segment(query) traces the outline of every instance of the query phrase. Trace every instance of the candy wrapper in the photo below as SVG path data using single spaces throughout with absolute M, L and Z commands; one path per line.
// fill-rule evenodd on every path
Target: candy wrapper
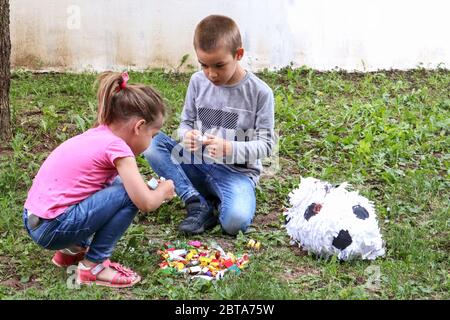
M 297 244 L 305 250 L 323 257 L 335 255 L 342 260 L 357 258 L 372 260 L 385 254 L 382 238 L 379 230 L 373 203 L 355 191 L 349 191 L 347 182 L 335 187 L 330 184 L 311 177 L 302 178 L 299 188 L 294 190 L 289 194 L 291 207 L 284 213 L 287 221 L 286 229 L 293 242 Z
M 178 241 L 175 243 L 166 243 L 163 249 L 157 251 L 163 261 L 158 265 L 164 274 L 186 274 L 195 278 L 201 278 L 207 280 L 215 280 L 223 278 L 225 273 L 232 272 L 239 274 L 247 265 L 250 259 L 249 254 L 244 254 L 236 256 L 230 252 L 225 252 L 218 244 L 214 243 L 207 245 L 199 241 L 190 241 L 186 243 Z
M 158 180 L 153 177 L 152 176 L 151 180 L 148 181 L 147 184 L 151 189 L 155 190 L 158 186 L 159 185 Z M 164 177 L 160 177 L 161 182 L 166 180 Z

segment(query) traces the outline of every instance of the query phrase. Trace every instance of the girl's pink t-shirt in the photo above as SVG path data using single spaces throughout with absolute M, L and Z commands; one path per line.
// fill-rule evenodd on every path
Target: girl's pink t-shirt
M 52 219 L 64 212 L 69 206 L 79 203 L 93 194 L 109 185 L 118 174 L 114 163 L 114 159 L 125 157 L 134 157 L 132 150 L 121 138 L 113 134 L 111 130 L 105 125 L 100 125 L 70 139 L 58 146 L 48 157 L 42 165 L 33 181 L 33 183 L 24 206 L 27 210 L 44 219 Z

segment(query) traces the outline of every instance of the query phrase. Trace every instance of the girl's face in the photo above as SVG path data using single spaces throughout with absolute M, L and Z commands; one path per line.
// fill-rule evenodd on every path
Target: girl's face
M 207 52 L 197 48 L 196 52 L 198 60 L 207 78 L 216 86 L 225 85 L 229 85 L 237 83 L 240 79 L 240 68 L 238 61 L 243 57 L 243 49 L 239 48 L 234 56 L 230 52 L 230 51 L 222 47 L 218 47 L 217 49 Z
M 161 116 L 158 120 L 151 124 L 147 124 L 143 119 L 138 120 L 135 124 L 133 130 L 133 134 L 130 139 L 128 143 L 134 154 L 138 155 L 145 151 L 150 145 L 153 137 L 159 132 L 165 119 Z

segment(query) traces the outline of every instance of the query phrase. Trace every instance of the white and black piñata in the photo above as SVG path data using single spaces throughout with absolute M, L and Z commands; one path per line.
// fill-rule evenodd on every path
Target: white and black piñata
M 305 250 L 326 258 L 335 255 L 341 260 L 347 260 L 357 258 L 372 260 L 384 255 L 385 251 L 377 221 L 374 206 L 372 202 L 355 191 L 349 191 L 349 186 L 346 182 L 334 188 L 331 184 L 311 177 L 302 178 L 299 188 L 292 191 L 289 195 L 291 207 L 285 212 L 287 232 L 293 241 Z

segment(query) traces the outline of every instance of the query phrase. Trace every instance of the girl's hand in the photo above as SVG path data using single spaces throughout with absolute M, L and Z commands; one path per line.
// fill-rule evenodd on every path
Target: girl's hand
M 230 155 L 232 152 L 232 146 L 231 142 L 228 141 L 216 136 L 207 133 L 204 135 L 208 138 L 202 143 L 207 146 L 206 149 L 207 150 L 209 155 L 214 158 L 221 158 L 225 156 Z
M 192 130 L 187 132 L 184 136 L 183 143 L 186 149 L 191 152 L 194 151 L 198 150 L 202 144 L 198 139 L 202 136 L 201 132 L 197 130 Z
M 148 212 L 153 211 L 160 207 L 164 201 L 172 199 L 175 195 L 174 188 L 174 184 L 172 180 L 161 181 L 156 190 L 151 190 L 150 188 L 144 180 L 139 171 L 136 161 L 134 157 L 124 157 L 122 158 L 117 158 L 114 163 L 121 178 L 126 191 L 128 195 L 137 208 L 144 212 Z
M 157 189 L 156 187 L 156 191 L 161 192 L 163 196 L 164 200 L 169 201 L 176 195 L 173 181 L 171 180 L 165 180 L 163 181 L 159 180 L 159 183 Z

